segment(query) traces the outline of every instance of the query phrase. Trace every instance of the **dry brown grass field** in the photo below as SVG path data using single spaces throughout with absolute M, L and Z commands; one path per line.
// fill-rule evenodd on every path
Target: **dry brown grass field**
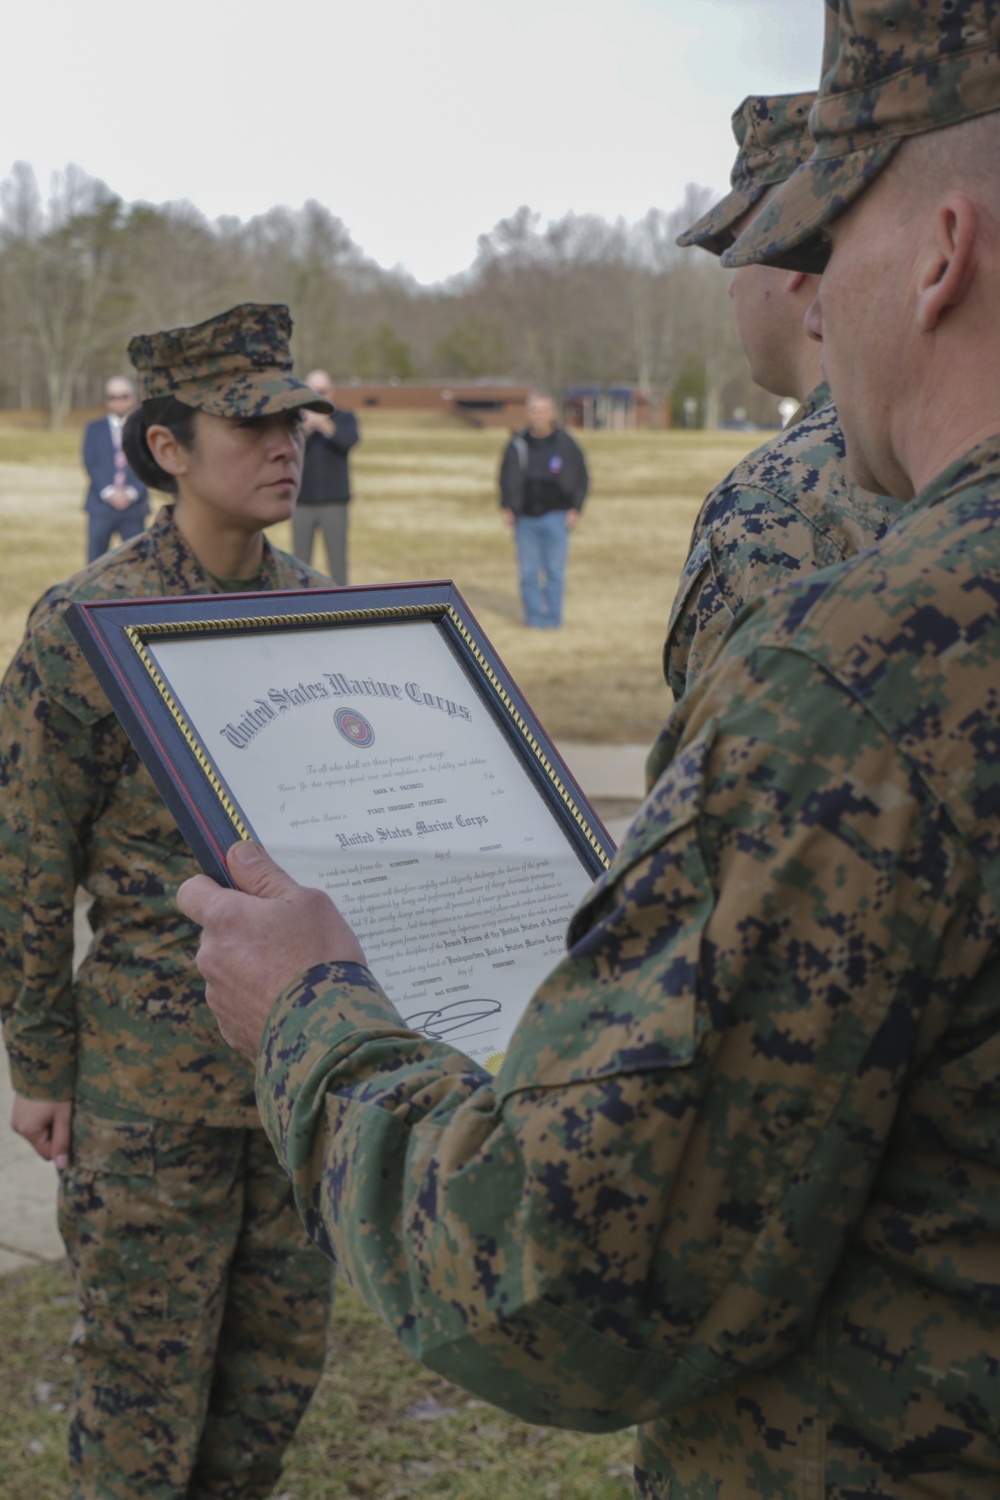
M 503 434 L 469 430 L 446 418 L 388 418 L 362 415 L 364 441 L 356 451 L 350 541 L 352 583 L 385 583 L 411 579 L 452 578 L 539 717 L 556 740 L 639 742 L 651 740 L 670 706 L 659 662 L 667 617 L 696 511 L 704 495 L 755 442 L 745 433 L 590 433 L 582 435 L 592 473 L 592 492 L 570 548 L 564 627 L 560 632 L 530 632 L 521 625 L 512 540 L 499 520 L 495 484 Z M 5 665 L 20 639 L 27 610 L 45 587 L 80 567 L 84 543 L 79 425 L 57 434 L 0 422 L 0 660 Z M 290 527 L 284 524 L 270 533 L 277 546 L 290 547 Z M 320 541 L 315 564 L 326 565 Z

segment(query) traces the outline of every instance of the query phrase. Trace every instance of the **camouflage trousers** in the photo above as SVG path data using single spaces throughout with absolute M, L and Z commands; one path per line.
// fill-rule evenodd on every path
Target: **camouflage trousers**
M 226 1500 L 269 1495 L 280 1476 L 281 1461 L 322 1371 L 334 1274 L 328 1261 L 308 1243 L 293 1203 L 289 1184 L 263 1131 L 194 1127 L 146 1118 L 105 1118 L 79 1105 L 74 1113 L 71 1165 L 60 1175 L 59 1226 L 73 1269 L 80 1313 L 72 1340 L 77 1377 L 69 1431 L 70 1494 L 77 1500 Z

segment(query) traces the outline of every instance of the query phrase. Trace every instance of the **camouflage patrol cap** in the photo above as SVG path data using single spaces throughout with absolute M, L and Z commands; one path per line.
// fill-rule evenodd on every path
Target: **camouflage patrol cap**
M 730 175 L 731 191 L 714 207 L 677 238 L 677 244 L 684 247 L 696 245 L 718 255 L 735 240 L 734 226 L 759 200 L 769 187 L 784 182 L 811 153 L 813 142 L 808 130 L 809 111 L 816 95 L 810 92 L 790 95 L 746 97 L 733 114 L 730 124 L 739 149 Z
M 292 322 L 287 305 L 243 303 L 199 324 L 132 337 L 127 349 L 137 373 L 141 400 L 170 396 L 190 406 L 216 416 L 239 418 L 265 416 L 303 407 L 326 413 L 333 411 L 333 405 L 293 375 L 289 344 Z
M 727 266 L 764 263 L 805 271 L 822 271 L 830 249 L 822 229 L 855 200 L 883 169 L 904 139 L 1000 110 L 1000 0 L 837 0 L 829 7 L 823 77 L 809 121 L 816 148 L 722 257 Z

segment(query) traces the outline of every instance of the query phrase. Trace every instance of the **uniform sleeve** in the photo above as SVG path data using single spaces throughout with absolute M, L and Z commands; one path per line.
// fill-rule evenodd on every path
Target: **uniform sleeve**
M 0 780 L 5 816 L 0 822 L 0 1008 L 14 1091 L 34 1099 L 72 1098 L 76 1069 L 76 1028 L 72 992 L 73 923 L 76 888 L 86 877 L 86 835 L 120 766 L 124 741 L 101 691 L 63 627 L 49 618 L 37 633 L 30 628 L 0 687 Z
M 97 468 L 98 462 L 95 424 L 89 423 L 85 430 L 82 451 L 82 463 L 89 479 L 96 486 L 98 482 Z
M 522 483 L 521 468 L 516 447 L 511 440 L 505 449 L 501 461 L 498 480 L 500 495 L 500 505 L 502 509 L 507 509 L 517 512 L 519 507 L 518 500 Z
M 709 536 L 702 536 L 693 542 L 684 565 L 671 611 L 663 653 L 663 674 L 676 702 L 680 702 L 689 683 L 694 681 L 735 616 L 725 600 L 715 576 Z
M 797 577 L 842 560 L 846 551 L 800 510 L 767 490 L 728 484 L 709 497 L 700 513 L 671 613 L 663 656 L 664 674 L 676 702 L 701 675 L 741 608 L 752 598 Z
M 360 441 L 360 436 L 357 421 L 353 413 L 338 409 L 334 414 L 335 428 L 334 434 L 328 438 L 320 433 L 331 449 L 345 456 Z
M 585 454 L 578 444 L 572 440 L 575 451 L 575 456 L 572 495 L 572 506 L 578 510 L 582 510 L 589 488 L 590 479 Z
M 308 1232 L 336 1259 L 413 1355 L 456 1382 L 528 1420 L 600 1431 L 671 1413 L 749 1369 L 769 1367 L 803 1340 L 872 1185 L 935 983 L 948 995 L 941 948 L 962 952 L 962 909 L 982 892 L 943 815 L 867 714 L 812 664 L 773 650 L 759 655 L 760 696 L 741 666 L 720 671 L 614 861 L 572 921 L 567 954 L 533 997 L 496 1080 L 459 1053 L 408 1033 L 368 972 L 348 966 L 313 969 L 277 1000 L 258 1058 L 258 1100 L 267 1130 L 288 1168 Z

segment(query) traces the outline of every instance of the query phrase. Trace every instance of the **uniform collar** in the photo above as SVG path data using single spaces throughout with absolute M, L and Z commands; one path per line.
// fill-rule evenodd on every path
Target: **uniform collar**
M 829 385 L 825 382 L 821 382 L 806 398 L 790 418 L 784 430 L 788 430 L 799 422 L 810 416 L 830 403 L 832 398 Z
M 165 594 L 214 593 L 218 591 L 213 579 L 202 566 L 175 524 L 172 504 L 165 504 L 159 510 L 147 532 L 156 547 Z M 263 560 L 254 584 L 261 589 L 271 589 L 277 586 L 276 566 L 273 550 L 265 536 L 263 540 Z
M 905 514 L 940 503 L 961 490 L 1000 477 L 1000 432 L 987 438 L 945 468 L 907 504 Z

